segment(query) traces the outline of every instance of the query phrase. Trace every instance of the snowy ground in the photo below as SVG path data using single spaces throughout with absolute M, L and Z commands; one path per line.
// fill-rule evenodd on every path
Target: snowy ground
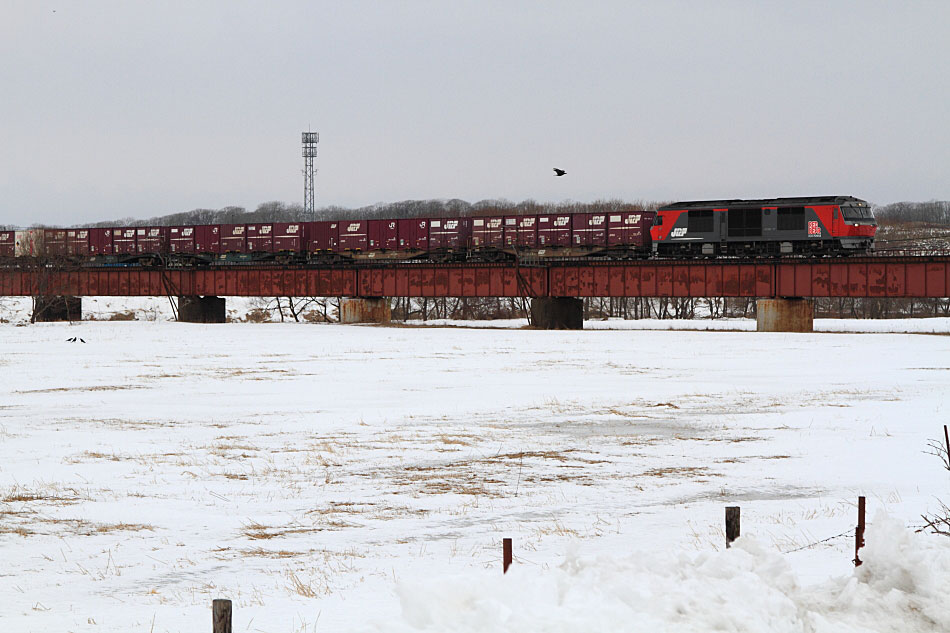
M 559 332 L 449 328 L 398 328 L 300 324 L 179 324 L 151 321 L 0 326 L 0 596 L 0 631 L 194 631 L 208 628 L 212 597 L 232 598 L 236 631 L 746 630 L 751 631 L 947 630 L 950 614 L 944 595 L 950 580 L 950 539 L 905 530 L 950 497 L 948 473 L 925 451 L 949 417 L 950 337 L 913 334 L 760 334 L 744 332 L 622 331 Z M 870 522 L 864 567 L 852 570 L 853 541 L 848 534 L 802 550 L 797 549 L 853 528 L 857 495 L 867 495 Z M 743 536 L 736 548 L 723 552 L 723 509 L 741 505 Z M 499 572 L 503 536 L 514 538 L 516 563 L 506 577 Z

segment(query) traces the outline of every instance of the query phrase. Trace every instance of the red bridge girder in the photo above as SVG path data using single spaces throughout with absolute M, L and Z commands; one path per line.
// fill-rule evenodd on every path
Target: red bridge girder
M 761 261 L 712 260 L 672 262 L 658 261 L 558 263 L 543 267 L 524 267 L 496 264 L 404 264 L 323 268 L 230 266 L 208 269 L 81 268 L 69 270 L 0 268 L 0 295 L 147 296 L 177 295 L 226 296 L 462 297 L 609 297 L 826 297 L 917 298 L 950 296 L 950 256 L 919 257 Z

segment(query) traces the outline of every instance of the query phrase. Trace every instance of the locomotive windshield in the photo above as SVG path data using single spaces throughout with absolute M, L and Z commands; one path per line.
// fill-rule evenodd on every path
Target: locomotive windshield
M 841 208 L 842 215 L 845 220 L 857 221 L 874 222 L 874 217 L 869 206 L 863 205 L 842 205 Z

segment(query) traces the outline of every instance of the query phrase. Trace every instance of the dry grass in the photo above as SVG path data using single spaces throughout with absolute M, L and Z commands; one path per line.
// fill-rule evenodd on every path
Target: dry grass
M 334 519 L 328 519 L 317 525 L 305 526 L 297 524 L 292 524 L 281 526 L 270 526 L 251 521 L 243 525 L 240 532 L 244 536 L 253 540 L 266 540 L 296 535 L 312 534 L 330 530 L 339 530 L 361 526 Z
M 672 467 L 656 468 L 648 470 L 640 474 L 640 476 L 653 477 L 694 477 L 721 476 L 717 473 L 711 473 L 708 468 L 704 467 L 684 466 Z
M 33 490 L 26 489 L 19 486 L 13 486 L 10 490 L 2 494 L 0 501 L 8 503 L 17 502 L 42 502 L 61 505 L 76 503 L 80 501 L 83 497 L 74 489 L 70 488 L 63 491 L 70 494 L 64 494 L 54 487 L 50 487 L 49 491 Z
M 145 386 L 139 385 L 124 384 L 122 385 L 107 385 L 91 386 L 65 387 L 41 389 L 29 390 L 19 390 L 13 392 L 19 394 L 35 394 L 65 392 L 93 392 L 116 391 L 145 389 Z
M 301 596 L 309 598 L 315 598 L 318 594 L 318 590 L 314 589 L 312 581 L 306 583 L 300 580 L 294 571 L 288 571 L 288 576 L 293 592 Z M 328 587 L 326 592 L 329 593 Z
M 314 550 L 303 551 L 277 550 L 270 550 L 259 547 L 255 548 L 245 549 L 238 552 L 242 557 L 253 557 L 279 559 L 296 558 L 311 555 Z

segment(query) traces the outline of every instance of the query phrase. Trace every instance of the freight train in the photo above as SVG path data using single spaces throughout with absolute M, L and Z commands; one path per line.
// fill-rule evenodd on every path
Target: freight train
M 480 262 L 584 258 L 637 259 L 652 257 L 682 258 L 744 256 L 839 255 L 869 252 L 877 226 L 867 202 L 848 196 L 680 202 L 660 207 L 657 211 L 617 211 L 613 212 L 355 220 L 103 228 L 33 229 L 22 231 L 0 231 L 0 259 L 43 258 L 83 265 L 154 265 L 199 266 L 269 262 L 322 265 L 361 260 L 475 261 Z

